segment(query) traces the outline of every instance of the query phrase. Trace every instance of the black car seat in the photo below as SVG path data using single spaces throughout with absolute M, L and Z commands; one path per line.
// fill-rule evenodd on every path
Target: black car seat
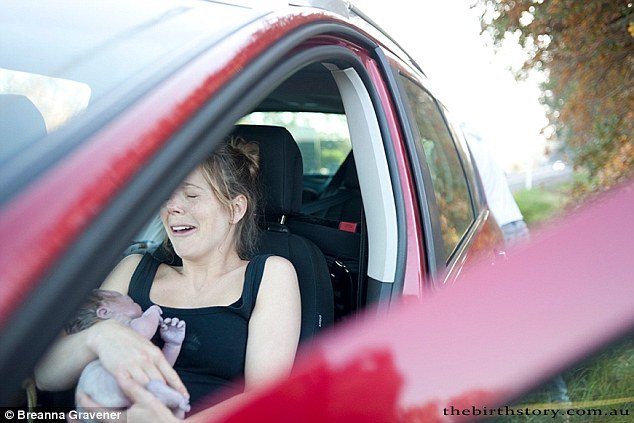
M 282 127 L 258 125 L 237 125 L 231 135 L 240 137 L 247 141 L 257 143 L 260 149 L 261 167 L 260 178 L 262 185 L 265 226 L 258 249 L 258 253 L 272 253 L 286 258 L 295 266 L 300 288 L 302 312 L 301 342 L 313 336 L 322 328 L 331 325 L 334 319 L 334 309 L 333 294 L 329 271 L 325 257 L 316 245 L 306 238 L 292 233 L 285 224 L 287 217 L 299 213 L 302 200 L 302 158 L 299 148 L 288 130 Z
M 357 310 L 365 304 L 365 291 L 360 269 L 364 267 L 365 258 L 363 205 L 354 158 L 351 151 L 317 199 L 301 206 L 302 215 L 290 216 L 286 223 L 292 232 L 303 236 L 314 242 L 326 256 L 332 280 L 335 305 L 335 321 L 339 321 Z

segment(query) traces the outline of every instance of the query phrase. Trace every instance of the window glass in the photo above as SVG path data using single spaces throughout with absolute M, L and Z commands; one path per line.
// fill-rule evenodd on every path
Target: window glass
M 0 167 L 27 149 L 37 150 L 47 135 L 69 124 L 103 100 L 105 115 L 109 115 L 135 98 L 199 53 L 244 23 L 262 15 L 262 11 L 211 3 L 200 7 L 178 7 L 168 2 L 158 2 L 150 0 L 137 0 L 118 4 L 111 2 L 75 2 L 70 6 L 64 5 L 64 11 L 52 14 L 53 8 L 40 2 L 3 2 L 0 18 L 2 30 L 0 38 Z M 75 143 L 79 139 L 59 137 L 56 142 Z M 104 105 L 105 101 L 118 104 L 109 108 Z
M 298 144 L 303 158 L 303 175 L 310 175 L 333 176 L 351 150 L 350 136 L 345 115 L 339 114 L 304 112 L 254 112 L 240 120 L 238 123 L 282 126 L 289 130 Z
M 431 177 L 435 196 L 439 211 L 444 255 L 447 262 L 474 219 L 474 214 L 465 175 L 453 141 L 443 118 L 433 98 L 422 88 L 407 78 L 403 78 L 405 88 L 414 116 L 425 158 Z
M 2 149 L 0 149 L 0 162 L 4 162 L 25 147 L 65 124 L 74 117 L 82 113 L 88 105 L 91 95 L 91 88 L 86 84 L 68 79 L 56 78 L 45 75 L 0 68 L 0 137 L 2 141 Z

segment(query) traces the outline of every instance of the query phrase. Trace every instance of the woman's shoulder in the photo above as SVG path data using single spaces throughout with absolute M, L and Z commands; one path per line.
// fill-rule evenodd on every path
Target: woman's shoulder
M 132 254 L 123 258 L 111 272 L 101 286 L 101 289 L 111 290 L 119 292 L 123 294 L 127 294 L 128 288 L 132 275 L 142 259 L 143 255 L 139 254 Z
M 266 258 L 262 279 L 263 285 L 268 286 L 272 285 L 278 289 L 284 289 L 290 285 L 297 285 L 297 275 L 293 264 L 287 259 L 281 256 L 271 255 Z
M 274 317 L 274 320 L 279 321 L 279 319 L 289 319 L 293 320 L 295 315 L 299 316 L 299 311 L 301 308 L 301 303 L 299 285 L 295 268 L 289 260 L 280 256 L 270 256 L 267 257 L 261 281 L 252 320 L 258 321 Z
M 295 273 L 295 269 L 292 263 L 287 259 L 281 256 L 266 254 L 268 255 L 262 255 L 265 260 L 264 269 L 265 274 L 270 272 L 274 272 Z

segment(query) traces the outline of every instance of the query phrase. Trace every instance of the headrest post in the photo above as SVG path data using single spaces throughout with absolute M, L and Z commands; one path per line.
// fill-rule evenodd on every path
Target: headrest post
M 279 222 L 282 226 L 283 225 L 285 224 L 286 216 L 287 215 L 282 215 L 280 218 Z

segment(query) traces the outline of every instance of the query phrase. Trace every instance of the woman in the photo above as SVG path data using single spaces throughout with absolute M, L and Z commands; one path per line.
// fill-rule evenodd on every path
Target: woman
M 115 322 L 103 322 L 77 334 L 63 337 L 51 350 L 36 370 L 36 380 L 39 387 L 46 390 L 67 389 L 75 383 L 84 366 L 96 358 L 119 380 L 129 380 L 142 386 L 154 379 L 162 380 L 186 395 L 188 390 L 195 409 L 198 400 L 222 388 L 233 387 L 234 394 L 244 387 L 232 385 L 232 379 L 244 377 L 245 390 L 290 372 L 298 342 L 301 322 L 299 290 L 295 270 L 286 259 L 275 256 L 256 256 L 248 260 L 255 244 L 257 232 L 256 214 L 258 159 L 258 145 L 233 139 L 221 147 L 192 172 L 161 208 L 161 219 L 174 252 L 182 259 L 182 266 L 170 266 L 158 262 L 150 255 L 131 255 L 122 260 L 101 287 L 129 295 L 145 309 L 153 304 L 159 304 L 166 314 L 186 321 L 187 329 L 184 344 L 174 370 L 167 364 L 158 348 L 129 329 Z

